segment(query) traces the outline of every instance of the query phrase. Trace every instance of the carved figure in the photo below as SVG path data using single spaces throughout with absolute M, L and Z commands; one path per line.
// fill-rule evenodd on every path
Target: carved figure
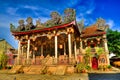
M 62 22 L 61 16 L 60 16 L 58 12 L 52 12 L 51 15 L 51 19 L 52 17 L 51 21 L 52 19 L 53 24 L 58 25 L 56 24 L 61 24 Z
M 54 25 L 53 24 L 51 20 L 47 20 L 44 24 L 46 27 L 50 27 Z
M 105 24 L 105 20 L 101 18 L 98 18 L 96 24 L 99 30 L 106 30 L 109 26 Z
M 58 12 L 54 12 L 56 11 L 52 12 L 50 16 L 51 16 L 51 19 L 45 22 L 45 26 L 49 27 L 61 24 L 62 23 L 62 19 Z
M 35 28 L 32 22 L 32 18 L 30 17 L 28 17 L 26 21 L 27 23 L 26 28 L 25 26 L 25 30 L 35 29 L 33 28 Z
M 78 23 L 77 24 L 80 32 L 82 32 L 82 31 L 84 28 L 84 20 L 83 19 Z
M 74 9 L 68 8 L 64 11 L 65 16 L 64 17 L 64 22 L 67 23 L 72 21 L 76 19 L 75 18 L 76 13 Z
M 40 21 L 41 20 L 36 20 L 36 27 L 38 28 L 42 27 L 42 25 Z
M 18 21 L 19 25 L 17 29 L 18 31 L 22 31 L 25 30 L 24 20 L 20 20 Z
M 10 24 L 10 29 L 11 31 L 15 30 L 15 26 L 11 23 Z

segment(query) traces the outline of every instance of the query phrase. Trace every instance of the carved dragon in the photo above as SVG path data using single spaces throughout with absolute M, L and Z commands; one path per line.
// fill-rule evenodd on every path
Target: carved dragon
M 75 10 L 71 8 L 67 8 L 64 12 L 65 16 L 64 17 L 64 22 L 67 23 L 72 21 L 75 20 L 76 16 L 76 14 Z

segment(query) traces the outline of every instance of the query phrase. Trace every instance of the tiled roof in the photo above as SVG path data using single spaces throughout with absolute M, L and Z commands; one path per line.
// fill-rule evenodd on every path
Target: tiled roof
M 15 35 L 22 35 L 34 33 L 38 33 L 43 31 L 47 31 L 57 29 L 67 27 L 71 25 L 75 25 L 75 21 L 72 21 L 72 22 L 65 24 L 60 25 L 58 26 L 48 27 L 36 29 L 31 30 L 27 31 L 18 31 L 20 32 L 16 31 L 12 31 L 12 34 Z
M 88 27 L 85 28 L 82 32 L 81 37 L 89 37 L 102 35 L 107 33 L 104 31 L 98 30 L 96 25 L 94 25 L 96 24 L 92 25 Z

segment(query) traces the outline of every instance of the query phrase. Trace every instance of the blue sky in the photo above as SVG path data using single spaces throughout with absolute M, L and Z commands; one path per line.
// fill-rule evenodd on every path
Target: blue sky
M 45 22 L 46 20 L 50 19 L 50 13 L 53 11 L 57 11 L 62 15 L 63 15 L 63 11 L 67 8 L 74 8 L 76 11 L 76 15 L 77 21 L 81 21 L 79 20 L 84 19 L 85 21 L 85 25 L 90 25 L 94 23 L 95 23 L 96 19 L 100 17 L 104 18 L 105 19 L 107 24 L 109 24 L 110 28 L 114 30 L 119 30 L 120 32 L 120 0 L 0 0 L 0 38 L 3 38 L 7 40 L 13 47 L 17 48 L 17 42 L 11 34 L 9 28 L 9 24 L 12 23 L 17 27 L 18 25 L 18 21 L 19 19 L 23 19 L 26 20 L 26 18 L 31 16 L 34 20 L 34 23 L 37 19 L 41 19 L 41 22 Z

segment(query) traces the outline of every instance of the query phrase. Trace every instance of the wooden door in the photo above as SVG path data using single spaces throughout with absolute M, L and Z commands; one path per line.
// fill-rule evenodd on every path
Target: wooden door
M 98 59 L 95 57 L 93 57 L 92 60 L 92 67 L 93 69 L 97 69 L 98 67 Z

